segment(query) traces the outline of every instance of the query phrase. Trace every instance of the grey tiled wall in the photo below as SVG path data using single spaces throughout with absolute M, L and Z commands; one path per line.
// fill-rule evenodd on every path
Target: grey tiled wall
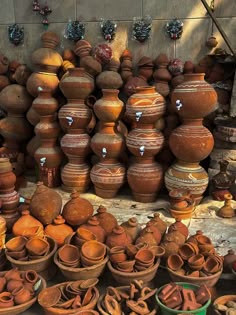
M 115 39 L 111 44 L 115 56 L 119 56 L 125 48 L 129 48 L 133 53 L 135 62 L 144 55 L 154 58 L 161 52 L 167 53 L 170 58 L 178 57 L 184 60 L 191 60 L 195 62 L 204 55 L 212 51 L 205 47 L 205 42 L 211 33 L 211 21 L 206 13 L 206 11 L 200 0 L 65 0 L 47 0 L 47 4 L 51 7 L 52 13 L 49 17 L 50 24 L 48 29 L 57 32 L 61 38 L 61 43 L 59 50 L 66 48 L 73 47 L 73 43 L 66 39 L 63 35 L 65 27 L 69 19 L 73 20 L 77 19 L 85 24 L 86 30 L 85 38 L 93 45 L 104 42 L 100 32 L 100 18 L 113 19 L 118 22 L 117 33 Z M 40 36 L 44 30 L 41 21 L 41 17 L 32 12 L 32 0 L 0 0 L 0 52 L 4 53 L 10 59 L 17 59 L 22 62 L 30 64 L 30 54 L 38 47 L 40 47 Z M 236 1 L 228 0 L 215 0 L 215 14 L 220 24 L 234 47 L 235 49 L 236 19 Z M 132 31 L 133 17 L 139 17 L 149 15 L 153 18 L 152 38 L 141 44 L 132 39 Z M 176 17 L 180 19 L 184 22 L 184 31 L 181 39 L 175 42 L 169 39 L 164 32 L 164 27 L 166 22 Z M 17 23 L 24 26 L 25 34 L 25 39 L 23 44 L 15 47 L 9 41 L 7 35 L 7 26 L 14 23 Z M 229 51 L 226 46 L 223 39 L 215 27 L 215 33 L 220 47 L 225 48 Z M 39 0 L 39 3 L 44 4 L 46 0 Z M 208 4 L 211 0 L 207 0 Z

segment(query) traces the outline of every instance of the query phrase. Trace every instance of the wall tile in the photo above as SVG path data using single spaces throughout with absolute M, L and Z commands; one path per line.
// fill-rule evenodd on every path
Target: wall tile
M 74 20 L 76 18 L 75 13 L 76 12 L 75 7 L 75 0 L 51 0 L 47 2 L 51 9 L 52 9 L 52 13 L 48 16 L 49 22 L 66 22 L 70 19 Z M 39 23 L 42 21 L 42 17 L 39 14 L 32 11 L 32 1 L 20 0 L 14 0 L 15 14 L 17 24 L 18 23 Z M 42 1 L 39 1 L 40 4 L 44 4 L 46 2 Z
M 78 20 L 85 21 L 98 21 L 102 18 L 106 19 L 125 20 L 132 20 L 134 17 L 142 15 L 142 0 L 98 0 L 77 0 L 77 16 Z
M 154 19 L 166 19 L 170 20 L 174 18 L 193 18 L 202 17 L 206 16 L 206 11 L 201 1 L 191 0 L 180 0 L 176 1 L 170 0 L 143 0 L 143 15 L 150 15 Z M 209 2 L 209 0 L 206 1 Z
M 13 23 L 15 22 L 14 9 L 13 4 L 13 0 L 1 0 L 0 20 L 0 24 L 8 24 Z

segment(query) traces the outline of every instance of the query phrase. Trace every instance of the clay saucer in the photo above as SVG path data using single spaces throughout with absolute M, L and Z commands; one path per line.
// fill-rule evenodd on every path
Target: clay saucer
M 150 249 L 146 248 L 147 249 L 142 249 L 138 250 L 138 251 L 135 256 L 135 259 L 137 263 L 148 264 L 152 264 L 154 262 L 155 256 L 154 254 Z
M 106 246 L 102 243 L 97 241 L 91 240 L 93 241 L 88 241 L 83 244 L 81 248 L 81 252 L 82 254 L 85 258 L 99 261 L 105 257 L 106 253 Z
M 15 237 L 9 240 L 5 245 L 5 246 L 9 253 L 10 252 L 18 252 L 24 250 L 27 240 L 28 239 L 22 236 L 18 236 L 16 237 Z

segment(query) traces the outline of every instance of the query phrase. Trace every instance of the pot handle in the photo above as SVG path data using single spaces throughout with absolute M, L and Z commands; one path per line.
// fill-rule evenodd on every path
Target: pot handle
M 94 95 L 93 96 L 92 94 L 88 96 L 85 100 L 85 104 L 89 107 L 93 109 L 93 107 L 97 99 Z

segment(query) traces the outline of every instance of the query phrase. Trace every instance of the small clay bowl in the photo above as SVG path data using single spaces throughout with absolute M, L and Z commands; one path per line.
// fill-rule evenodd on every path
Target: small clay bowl
M 196 253 L 194 249 L 191 245 L 192 244 L 186 243 L 185 243 L 181 246 L 180 247 L 178 252 L 182 259 L 184 260 L 188 260 L 190 257 L 195 255 Z
M 58 253 L 59 260 L 65 265 L 71 266 L 72 264 L 73 266 L 79 263 L 80 254 L 79 250 L 76 246 L 68 244 L 66 244 L 59 248 Z
M 109 258 L 112 263 L 117 263 L 122 262 L 127 260 L 127 255 L 124 253 L 118 253 L 116 254 L 110 254 Z
M 16 237 L 15 237 L 9 240 L 5 245 L 5 246 L 9 253 L 10 252 L 17 252 L 22 251 L 25 247 L 27 240 L 28 239 L 22 236 L 18 236 Z
M 99 260 L 95 260 L 89 259 L 88 258 L 83 256 L 82 254 L 81 256 L 81 265 L 84 267 L 92 266 L 102 263 L 102 262 L 104 259 L 104 257 Z
M 218 260 L 213 257 L 215 256 L 209 256 L 206 260 L 204 265 L 203 268 L 203 272 L 206 272 L 208 274 L 213 274 L 219 271 L 221 268 L 220 264 Z
M 45 288 L 42 292 L 43 293 L 40 293 L 38 298 L 38 302 L 42 307 L 46 308 L 51 307 L 57 304 L 59 301 L 61 297 L 61 292 L 59 288 L 57 287 L 52 286 L 52 287 Z
M 47 240 L 43 238 L 37 237 L 36 237 L 29 239 L 26 243 L 26 248 L 29 254 L 29 255 L 34 256 L 46 256 L 48 253 L 50 249 L 50 246 Z
M 7 251 L 7 255 L 13 258 L 14 259 L 18 259 L 26 257 L 26 250 L 24 247 L 22 250 L 18 251 Z
M 90 231 L 82 227 L 79 227 L 76 231 L 76 236 L 80 239 L 82 239 L 86 241 L 95 240 L 97 239 L 96 235 Z
M 195 254 L 198 254 L 199 252 L 199 248 L 197 244 L 197 240 L 195 244 L 193 241 L 188 241 L 184 244 L 188 244 L 189 247 L 193 250 Z
M 93 241 L 88 241 L 82 245 L 81 250 L 81 254 L 86 258 L 99 261 L 105 257 L 106 253 L 106 246 L 102 243 L 97 241 L 91 240 Z
M 165 254 L 165 250 L 164 247 L 157 245 L 156 246 L 152 246 L 148 248 L 154 253 L 155 257 L 161 257 Z
M 151 250 L 147 248 L 142 249 L 138 250 L 138 251 L 135 256 L 136 263 L 140 263 L 139 262 L 143 264 L 153 264 L 155 257 L 155 256 Z
M 199 254 L 192 256 L 188 259 L 188 263 L 189 267 L 193 270 L 201 270 L 205 263 L 204 256 L 202 254 Z
M 176 254 L 174 254 L 170 255 L 167 259 L 167 265 L 169 269 L 170 267 L 170 269 L 175 271 L 181 269 L 184 264 L 184 262 L 180 255 Z
M 120 253 L 124 254 L 126 250 L 126 248 L 122 246 L 115 246 L 111 248 L 110 251 L 110 255 L 116 254 L 120 254 Z
M 135 260 L 129 260 L 119 263 L 116 264 L 117 269 L 119 270 L 123 269 L 121 270 L 133 270 L 135 264 Z

